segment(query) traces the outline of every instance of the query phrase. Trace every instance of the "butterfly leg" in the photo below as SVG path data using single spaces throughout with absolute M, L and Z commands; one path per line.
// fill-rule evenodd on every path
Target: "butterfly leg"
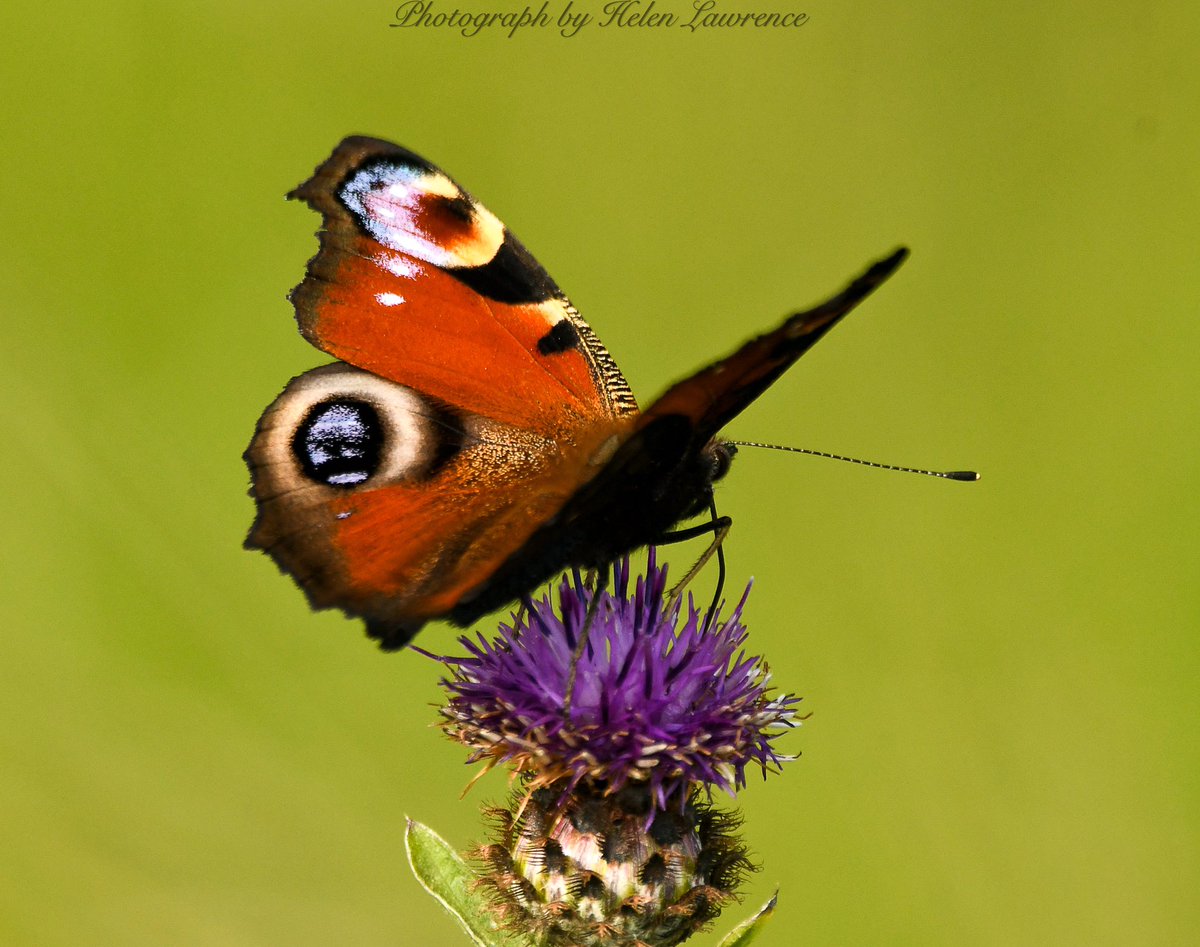
M 532 606 L 528 597 L 524 597 L 519 601 L 517 610 L 513 616 L 514 620 L 513 625 L 514 638 L 520 637 L 520 630 L 524 625 L 526 617 L 532 613 Z
M 606 591 L 610 578 L 611 566 L 607 564 L 594 572 L 595 580 L 592 586 L 592 595 L 588 603 L 583 623 L 572 657 L 564 699 L 563 717 L 568 720 L 576 682 L 578 665 L 584 654 L 599 605 L 602 592 Z
M 674 608 L 684 590 L 715 554 L 718 562 L 718 577 L 712 601 L 705 619 L 705 630 L 714 615 L 722 593 L 726 575 L 726 564 L 722 545 L 733 525 L 730 517 L 717 515 L 715 504 L 710 495 L 710 507 L 711 519 L 707 522 L 694 527 L 662 534 L 656 541 L 658 545 L 682 541 L 711 533 L 713 538 L 709 545 L 679 583 L 669 592 L 667 606 L 668 613 Z
M 387 652 L 392 652 L 400 650 L 410 643 L 420 629 L 423 623 L 419 622 L 414 625 L 406 623 L 393 621 L 377 621 L 370 619 L 365 619 L 367 635 L 378 642 L 380 650 Z

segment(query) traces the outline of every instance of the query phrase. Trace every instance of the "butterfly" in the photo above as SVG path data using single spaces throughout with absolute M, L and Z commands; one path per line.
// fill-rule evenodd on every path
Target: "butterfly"
M 437 167 L 401 146 L 357 135 L 343 140 L 313 175 L 290 194 L 322 214 L 318 251 L 291 297 L 303 338 L 338 361 L 295 377 L 262 415 L 246 455 L 257 512 L 245 546 L 264 551 L 299 584 L 314 609 L 335 608 L 365 621 L 368 634 L 386 650 L 401 648 L 430 620 L 444 619 L 463 626 L 526 595 L 567 567 L 600 569 L 624 553 L 669 538 L 677 526 L 711 509 L 713 484 L 726 473 L 736 449 L 717 434 L 835 324 L 896 270 L 908 253 L 902 248 L 874 264 L 842 291 L 674 385 L 642 411 L 615 361 L 557 285 L 501 221 Z

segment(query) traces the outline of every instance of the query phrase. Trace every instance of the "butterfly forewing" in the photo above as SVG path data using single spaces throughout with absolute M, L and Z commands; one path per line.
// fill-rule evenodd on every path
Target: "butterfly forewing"
M 876 262 L 841 292 L 808 310 L 793 315 L 772 331 L 750 340 L 732 353 L 674 385 L 648 407 L 637 423 L 639 428 L 653 423 L 655 419 L 676 415 L 689 419 L 700 442 L 705 442 L 714 436 L 734 417 L 742 411 L 845 316 L 888 278 L 908 257 L 908 249 L 900 248 L 887 257 Z
M 621 417 L 637 410 L 631 391 L 611 357 L 545 271 L 497 218 L 441 171 L 406 150 L 377 139 L 348 138 L 295 193 L 324 215 L 320 250 L 293 296 L 302 333 L 316 346 L 342 360 L 437 397 L 463 409 L 532 430 L 567 436 L 572 428 L 600 419 Z

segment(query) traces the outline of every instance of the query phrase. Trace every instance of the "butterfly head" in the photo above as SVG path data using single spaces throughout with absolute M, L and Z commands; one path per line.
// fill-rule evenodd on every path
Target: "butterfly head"
M 715 439 L 707 444 L 702 452 L 702 459 L 708 466 L 708 479 L 710 483 L 720 480 L 728 473 L 733 459 L 737 452 L 736 444 L 726 441 Z
M 664 523 L 660 528 L 670 530 L 677 522 L 706 514 L 712 506 L 712 485 L 723 478 L 729 470 L 738 448 L 730 442 L 714 438 L 704 445 L 691 461 L 681 465 L 680 470 L 687 472 L 675 484 L 674 495 L 679 499 L 688 501 L 685 507 L 676 507 L 670 524 Z

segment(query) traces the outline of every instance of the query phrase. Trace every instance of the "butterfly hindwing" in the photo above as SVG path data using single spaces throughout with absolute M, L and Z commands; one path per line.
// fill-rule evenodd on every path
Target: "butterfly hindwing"
M 373 635 L 389 646 L 401 645 L 427 620 L 448 613 L 558 511 L 588 474 L 597 436 L 617 437 L 606 425 L 581 431 L 577 443 L 546 438 L 511 425 L 432 401 L 423 394 L 344 363 L 336 363 L 299 375 L 264 413 L 247 454 L 258 512 L 246 545 L 269 552 L 282 570 L 294 576 L 316 608 L 336 607 L 366 620 Z

